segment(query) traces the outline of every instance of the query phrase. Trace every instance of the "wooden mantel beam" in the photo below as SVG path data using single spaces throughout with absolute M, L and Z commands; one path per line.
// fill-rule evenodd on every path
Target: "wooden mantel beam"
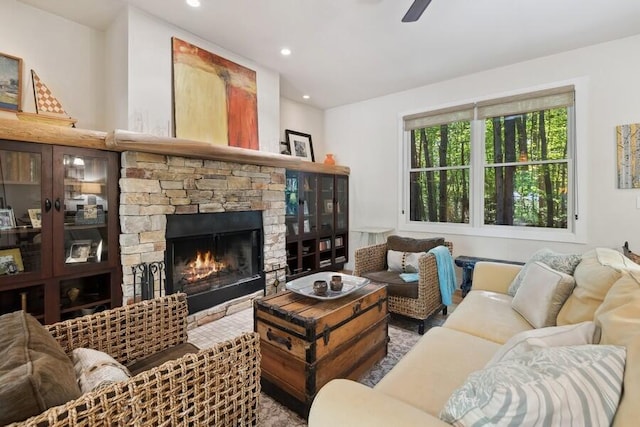
M 167 137 L 161 137 L 121 130 L 115 130 L 107 135 L 106 142 L 108 149 L 122 151 L 137 151 L 187 157 L 194 157 L 212 160 L 220 160 L 238 163 L 280 167 L 288 169 L 336 174 L 349 174 L 349 167 L 325 165 L 321 163 L 306 162 L 291 156 L 248 149 L 216 145 L 197 141 Z
M 84 147 L 89 148 L 107 150 L 105 140 L 107 133 L 105 132 L 67 127 L 41 124 L 35 124 L 31 122 L 7 119 L 0 119 L 0 139 L 70 146 Z
M 239 163 L 279 167 L 294 170 L 346 175 L 350 174 L 350 168 L 344 166 L 330 165 L 303 161 L 291 156 L 233 147 L 219 146 L 197 141 L 167 137 L 159 137 L 147 134 L 120 130 L 116 130 L 108 133 L 99 131 L 47 125 L 8 119 L 0 119 L 0 139 L 90 148 L 111 151 L 136 151 L 168 155 L 226 161 Z

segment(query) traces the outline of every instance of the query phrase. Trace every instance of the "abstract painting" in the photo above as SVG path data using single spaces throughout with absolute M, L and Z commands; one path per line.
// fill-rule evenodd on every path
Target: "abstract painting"
M 177 38 L 172 37 L 174 130 L 176 137 L 186 139 L 208 142 L 217 145 L 224 145 L 259 150 L 258 134 L 257 98 L 256 72 L 252 70 Z
M 618 188 L 625 189 L 640 188 L 640 124 L 618 125 L 616 129 L 617 137 L 617 160 Z

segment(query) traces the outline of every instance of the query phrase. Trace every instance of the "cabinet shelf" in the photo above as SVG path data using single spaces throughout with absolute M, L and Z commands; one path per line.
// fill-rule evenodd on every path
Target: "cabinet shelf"
M 8 181 L 0 181 L 0 185 L 21 185 L 32 186 L 36 186 L 40 184 L 39 182 L 25 181 L 19 181 L 12 180 Z
M 95 224 L 79 225 L 69 223 L 65 223 L 64 226 L 65 226 L 65 230 L 83 230 L 101 228 L 106 228 L 107 224 L 103 223 L 99 224 Z
M 61 308 L 60 313 L 63 314 L 80 310 L 86 308 L 90 308 L 101 305 L 107 305 L 111 303 L 111 298 L 107 299 L 97 299 L 89 302 L 85 302 L 71 306 L 67 306 L 63 308 Z

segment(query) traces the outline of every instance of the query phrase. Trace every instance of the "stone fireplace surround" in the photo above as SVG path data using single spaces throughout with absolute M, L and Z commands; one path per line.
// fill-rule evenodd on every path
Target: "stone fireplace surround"
M 134 277 L 131 268 L 141 263 L 163 261 L 166 247 L 165 234 L 166 214 L 187 214 L 241 211 L 263 211 L 264 242 L 263 252 L 267 294 L 275 292 L 276 288 L 272 286 L 277 276 L 284 284 L 286 261 L 285 238 L 285 204 L 284 199 L 285 169 L 281 167 L 251 165 L 225 161 L 200 159 L 132 151 L 124 151 L 121 156 L 120 201 L 119 211 L 121 232 L 119 241 L 123 276 L 123 304 L 134 300 Z M 252 297 L 262 296 L 261 292 L 257 295 L 251 295 L 220 307 L 213 307 L 190 316 L 189 326 L 196 326 L 223 316 L 228 311 L 234 311 L 251 306 Z M 156 294 L 160 290 L 156 283 Z

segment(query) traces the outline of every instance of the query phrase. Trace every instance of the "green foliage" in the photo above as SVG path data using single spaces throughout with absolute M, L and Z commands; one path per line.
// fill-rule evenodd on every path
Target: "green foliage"
M 553 228 L 567 228 L 567 215 L 569 179 L 568 148 L 568 116 L 566 107 L 496 118 L 485 119 L 484 151 L 486 162 L 484 174 L 484 224 L 529 226 Z M 411 198 L 410 218 L 414 221 L 469 223 L 469 196 L 471 128 L 469 122 L 457 122 L 412 131 L 410 189 Z

